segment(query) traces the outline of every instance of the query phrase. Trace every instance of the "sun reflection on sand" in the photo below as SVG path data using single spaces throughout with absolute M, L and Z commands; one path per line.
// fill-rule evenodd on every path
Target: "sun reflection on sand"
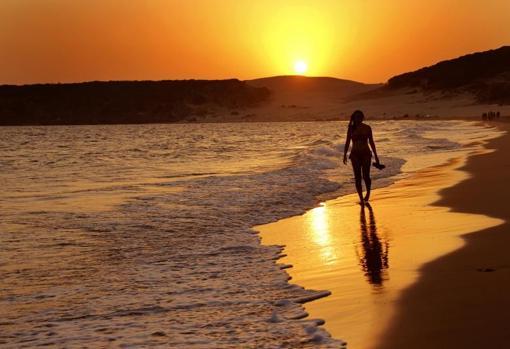
M 307 220 L 310 227 L 310 231 L 312 234 L 313 239 L 315 243 L 321 246 L 325 246 L 329 245 L 330 239 L 328 216 L 326 210 L 325 205 L 318 207 L 311 210 L 309 218 Z
M 325 327 L 333 336 L 348 341 L 350 349 L 368 349 L 373 347 L 393 316 L 396 302 L 402 291 L 417 280 L 420 268 L 425 264 L 464 245 L 461 235 L 500 224 L 501 220 L 481 215 L 452 212 L 449 208 L 432 205 L 439 199 L 438 190 L 453 185 L 466 178 L 467 174 L 456 170 L 463 164 L 464 158 L 459 158 L 444 165 L 425 169 L 388 187 L 374 190 L 371 206 L 359 207 L 356 195 L 348 195 L 326 202 L 302 215 L 285 219 L 271 224 L 255 227 L 260 233 L 263 243 L 285 245 L 286 257 L 280 261 L 294 265 L 288 271 L 294 283 L 310 289 L 331 291 L 331 296 L 308 303 L 304 306 L 312 318 L 320 318 L 326 321 Z
M 325 264 L 329 264 L 338 259 L 337 252 L 331 242 L 332 237 L 331 237 L 329 221 L 330 216 L 327 211 L 327 205 L 322 202 L 321 206 L 315 208 L 310 211 L 310 214 L 307 218 L 307 224 L 310 226 L 308 231 L 311 235 L 313 242 L 319 246 L 319 254 Z

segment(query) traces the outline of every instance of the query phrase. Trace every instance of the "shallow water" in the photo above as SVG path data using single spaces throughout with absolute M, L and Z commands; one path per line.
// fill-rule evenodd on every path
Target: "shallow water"
M 282 249 L 261 245 L 250 227 L 301 213 L 317 204 L 317 197 L 331 197 L 352 191 L 349 167 L 340 165 L 345 122 L 293 123 L 18 127 L 0 127 L 0 179 L 2 186 L 0 197 L 0 310 L 0 346 L 16 348 L 46 346 L 220 348 L 289 346 L 298 348 L 337 345 L 310 320 L 299 320 L 305 315 L 299 302 L 315 293 L 287 283 L 287 275 L 273 262 Z M 458 121 L 402 122 L 372 122 L 380 154 L 388 170 L 375 173 L 375 185 L 381 186 L 454 155 L 466 144 L 480 141 L 498 131 L 472 123 Z

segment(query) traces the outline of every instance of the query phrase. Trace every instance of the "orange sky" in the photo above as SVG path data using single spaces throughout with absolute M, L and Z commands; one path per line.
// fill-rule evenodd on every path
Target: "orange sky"
M 295 61 L 302 60 L 308 64 L 307 75 L 333 76 L 367 82 L 381 82 L 396 74 L 470 52 L 494 48 L 510 43 L 510 0 L 318 0 L 312 1 L 284 0 L 0 0 L 0 83 L 67 82 L 93 80 L 166 79 L 201 78 L 226 78 L 235 77 L 244 79 L 293 73 Z

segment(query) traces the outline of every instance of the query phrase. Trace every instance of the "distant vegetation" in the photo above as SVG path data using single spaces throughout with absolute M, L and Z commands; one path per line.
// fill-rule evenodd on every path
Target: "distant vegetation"
M 403 74 L 394 77 L 389 80 L 387 87 L 393 89 L 408 87 L 418 87 L 424 90 L 440 90 L 454 92 L 465 92 L 474 93 L 479 103 L 487 103 L 510 104 L 510 46 L 505 46 L 498 49 L 466 55 L 455 59 L 440 62 L 432 66 L 420 69 L 416 71 Z
M 18 86 L 8 85 L 0 86 L 0 125 L 61 124 L 103 124 L 126 123 L 158 123 L 186 121 L 192 121 L 197 117 L 201 117 L 230 109 L 243 108 L 254 106 L 268 99 L 270 94 L 268 88 L 251 86 L 242 81 L 232 79 L 230 80 L 187 80 L 165 81 L 128 81 L 94 82 L 63 84 L 42 84 Z

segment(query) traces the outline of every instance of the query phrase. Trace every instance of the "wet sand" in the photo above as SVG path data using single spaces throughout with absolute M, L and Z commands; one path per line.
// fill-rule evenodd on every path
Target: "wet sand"
M 497 150 L 492 153 L 471 157 L 462 169 L 472 176 L 461 183 L 440 192 L 442 198 L 435 204 L 452 207 L 454 212 L 489 215 L 505 220 L 504 224 L 475 232 L 463 236 L 464 244 L 462 248 L 425 265 L 421 270 L 418 282 L 406 291 L 398 302 L 396 307 L 397 315 L 377 348 L 385 349 L 414 348 L 508 348 L 510 344 L 510 325 L 507 318 L 510 313 L 510 228 L 508 223 L 510 216 L 508 201 L 510 193 L 509 183 L 510 173 L 510 135 L 506 135 L 490 142 L 488 148 Z M 506 123 L 500 127 L 508 131 L 510 129 Z
M 332 291 L 331 296 L 306 304 L 305 307 L 311 318 L 323 318 L 326 322 L 325 327 L 332 336 L 347 341 L 349 349 L 390 348 L 502 348 L 509 337 L 504 319 L 510 306 L 510 275 L 509 271 L 510 255 L 507 251 L 510 235 L 506 238 L 508 209 L 503 205 L 506 189 L 498 191 L 498 183 L 503 184 L 510 170 L 510 161 L 505 158 L 509 136 L 505 136 L 490 143 L 488 147 L 500 149 L 492 154 L 484 151 L 466 161 L 466 156 L 457 158 L 444 165 L 423 170 L 388 187 L 374 190 L 371 207 L 360 208 L 355 195 L 350 195 L 326 202 L 305 214 L 258 227 L 264 244 L 283 244 L 287 255 L 279 262 L 294 265 L 288 270 L 293 282 L 307 288 Z M 503 173 L 494 173 L 495 163 L 504 164 Z

